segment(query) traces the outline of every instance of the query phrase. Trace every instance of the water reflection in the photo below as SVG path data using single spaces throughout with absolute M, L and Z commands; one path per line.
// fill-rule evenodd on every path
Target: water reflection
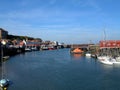
M 105 69 L 103 70 L 112 70 L 113 69 L 113 65 L 109 65 L 103 64 L 101 62 L 101 67 Z
M 77 58 L 77 60 L 81 58 L 82 54 L 71 54 L 71 57 L 75 59 L 76 60 Z
M 116 68 L 120 68 L 120 64 L 114 64 L 113 67 Z
M 120 68 L 120 64 L 117 64 L 107 65 L 99 62 L 101 67 L 105 69 L 106 70 L 110 70 L 111 68 L 111 70 L 116 68 Z
M 97 60 L 93 58 L 87 58 L 85 57 L 81 54 L 72 54 L 68 53 L 68 49 L 62 49 L 62 50 L 39 52 L 29 52 L 24 54 L 26 55 L 18 55 L 12 58 L 6 62 L 6 66 L 8 78 L 14 82 L 11 86 L 10 84 L 9 90 L 120 90 L 119 84 L 120 80 L 119 76 L 120 74 L 120 69 L 118 65 L 114 66 L 113 65 L 111 66 L 102 64 Z M 26 84 L 22 82 L 27 82 Z M 87 88 L 86 86 L 87 84 Z

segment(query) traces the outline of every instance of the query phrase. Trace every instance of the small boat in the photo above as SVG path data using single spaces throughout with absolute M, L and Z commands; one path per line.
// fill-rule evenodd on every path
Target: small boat
M 32 47 L 31 50 L 33 51 L 37 51 L 37 47 Z
M 71 49 L 70 52 L 74 54 L 82 54 L 84 51 L 79 48 L 73 48 L 75 49 Z
M 26 47 L 25 50 L 27 52 L 31 52 L 32 50 L 30 48 Z
M 101 63 L 109 65 L 113 65 L 112 59 L 108 56 L 99 56 L 98 59 Z
M 90 53 L 86 53 L 85 56 L 87 57 L 91 57 L 91 54 Z
M 107 65 L 113 65 L 113 62 L 111 62 L 108 60 L 101 60 L 100 62 Z
M 3 59 L 3 61 L 5 61 L 9 59 L 11 57 L 9 56 L 4 56 Z
M 41 50 L 49 50 L 47 46 L 43 46 L 42 48 L 41 46 Z
M 100 62 L 104 64 L 110 65 L 114 65 L 113 64 L 115 65 L 118 64 L 116 65 L 120 64 L 120 62 L 116 61 L 116 59 L 106 56 L 107 57 L 104 56 L 102 57 L 98 57 Z
M 93 58 L 97 58 L 97 55 L 95 54 L 91 54 L 92 59 Z
M 7 79 L 1 79 L 0 82 L 0 87 L 3 88 L 8 86 L 9 84 L 9 80 Z

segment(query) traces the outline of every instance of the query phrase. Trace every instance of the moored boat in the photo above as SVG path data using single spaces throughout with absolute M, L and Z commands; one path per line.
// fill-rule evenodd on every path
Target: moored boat
M 86 53 L 85 56 L 87 57 L 91 57 L 91 53 Z
M 3 88 L 8 86 L 9 84 L 9 80 L 7 79 L 1 79 L 0 82 L 0 87 Z
M 31 52 L 32 51 L 31 48 L 27 47 L 25 49 L 26 52 Z
M 111 62 L 108 60 L 101 60 L 100 62 L 107 65 L 113 65 L 113 62 Z
M 70 52 L 70 53 L 77 54 L 82 54 L 84 51 L 79 48 L 73 48 L 75 49 L 71 49 Z
M 3 59 L 3 61 L 5 61 L 9 59 L 11 57 L 9 56 L 4 56 Z
M 91 54 L 92 59 L 93 58 L 97 58 L 97 55 L 95 54 Z
M 120 56 L 114 58 L 116 58 L 116 61 L 120 62 Z
M 99 61 L 104 64 L 110 65 L 114 65 L 113 64 L 115 65 L 118 64 L 116 65 L 120 64 L 120 62 L 116 61 L 117 60 L 113 58 L 108 56 L 102 56 L 104 57 L 100 56 L 102 57 L 98 57 Z

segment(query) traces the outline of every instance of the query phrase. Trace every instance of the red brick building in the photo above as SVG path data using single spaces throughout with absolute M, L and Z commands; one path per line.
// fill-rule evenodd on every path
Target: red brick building
M 99 45 L 100 43 L 100 48 L 120 48 L 120 40 L 108 40 L 104 41 L 100 41 L 100 42 Z

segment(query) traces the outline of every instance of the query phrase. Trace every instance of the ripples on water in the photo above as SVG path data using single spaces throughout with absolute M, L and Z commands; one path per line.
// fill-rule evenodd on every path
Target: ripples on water
M 79 55 L 72 55 L 69 53 L 69 49 L 59 49 L 61 50 L 42 51 L 33 52 L 29 52 L 12 57 L 6 63 L 6 70 L 7 76 L 13 83 L 10 85 L 9 90 L 120 90 L 119 84 L 120 80 L 120 66 L 112 66 L 104 65 L 100 63 L 96 60 L 92 58 L 87 58 L 83 56 Z

